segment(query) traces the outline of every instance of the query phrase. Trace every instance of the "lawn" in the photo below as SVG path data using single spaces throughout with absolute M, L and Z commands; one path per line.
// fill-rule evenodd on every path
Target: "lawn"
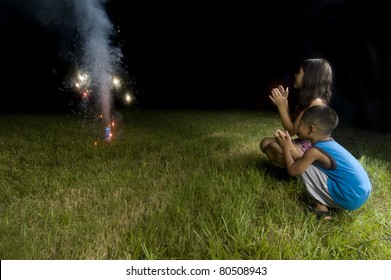
M 320 221 L 306 210 L 308 198 L 299 178 L 288 176 L 284 170 L 269 164 L 258 148 L 260 139 L 271 134 L 281 124 L 277 114 L 272 112 L 223 110 L 123 110 L 115 113 L 117 122 L 113 130 L 113 140 L 104 141 L 104 130 L 100 121 L 73 114 L 0 114 L 0 139 L 0 259 L 118 260 L 123 259 L 154 260 L 230 260 L 234 259 L 255 260 L 259 259 L 280 260 L 368 260 L 391 259 L 391 164 L 391 134 L 363 130 L 341 125 L 332 136 L 357 157 L 369 174 L 373 187 L 373 192 L 368 202 L 361 208 L 352 212 L 342 211 L 331 221 Z

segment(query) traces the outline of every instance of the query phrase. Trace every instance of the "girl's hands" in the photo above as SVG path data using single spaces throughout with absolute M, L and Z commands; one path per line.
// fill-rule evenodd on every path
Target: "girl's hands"
M 270 95 L 269 96 L 270 100 L 278 107 L 279 106 L 285 105 L 286 101 L 287 103 L 289 93 L 289 89 L 287 86 L 285 90 L 280 84 L 277 88 L 273 88 Z

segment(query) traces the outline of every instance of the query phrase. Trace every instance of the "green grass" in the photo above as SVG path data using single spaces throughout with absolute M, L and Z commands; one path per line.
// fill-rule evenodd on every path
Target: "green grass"
M 342 211 L 330 222 L 320 221 L 305 211 L 308 199 L 299 179 L 288 177 L 284 171 L 269 164 L 258 148 L 260 139 L 271 134 L 281 124 L 276 113 L 249 111 L 146 110 L 142 111 L 129 111 L 120 112 L 120 121 L 114 131 L 114 140 L 108 143 L 102 139 L 103 130 L 100 124 L 75 115 L 0 115 L 0 122 L 0 259 L 182 259 L 255 259 L 288 260 L 363 259 L 368 260 L 391 259 L 391 182 L 390 177 L 391 135 L 342 127 L 336 130 L 334 138 L 352 152 L 367 170 L 373 184 L 373 195 L 362 208 L 352 212 Z

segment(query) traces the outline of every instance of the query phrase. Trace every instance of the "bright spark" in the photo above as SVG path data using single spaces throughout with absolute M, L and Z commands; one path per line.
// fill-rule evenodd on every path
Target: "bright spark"
M 129 93 L 125 93 L 124 98 L 124 103 L 126 104 L 130 104 L 132 103 L 134 99 L 132 95 Z
M 83 82 L 87 80 L 88 79 L 88 75 L 86 74 L 79 74 L 78 76 L 79 80 Z
M 121 86 L 120 79 L 116 77 L 113 77 L 113 85 L 118 88 Z

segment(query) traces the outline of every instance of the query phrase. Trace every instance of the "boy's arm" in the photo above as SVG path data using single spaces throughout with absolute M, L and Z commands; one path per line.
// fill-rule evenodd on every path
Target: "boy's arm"
M 286 167 L 288 172 L 290 176 L 295 176 L 302 175 L 308 167 L 309 166 L 317 159 L 319 151 L 316 149 L 310 148 L 304 152 L 303 156 L 295 161 L 293 159 L 289 149 L 284 148 L 283 150 Z
M 317 149 L 309 149 L 304 153 L 302 157 L 301 157 L 295 161 L 294 158 L 294 153 L 297 151 L 293 148 L 292 150 L 292 141 L 290 136 L 287 130 L 285 133 L 279 130 L 278 129 L 275 133 L 277 142 L 282 149 L 285 161 L 285 165 L 290 176 L 295 176 L 303 174 L 306 169 L 319 157 L 319 153 Z

